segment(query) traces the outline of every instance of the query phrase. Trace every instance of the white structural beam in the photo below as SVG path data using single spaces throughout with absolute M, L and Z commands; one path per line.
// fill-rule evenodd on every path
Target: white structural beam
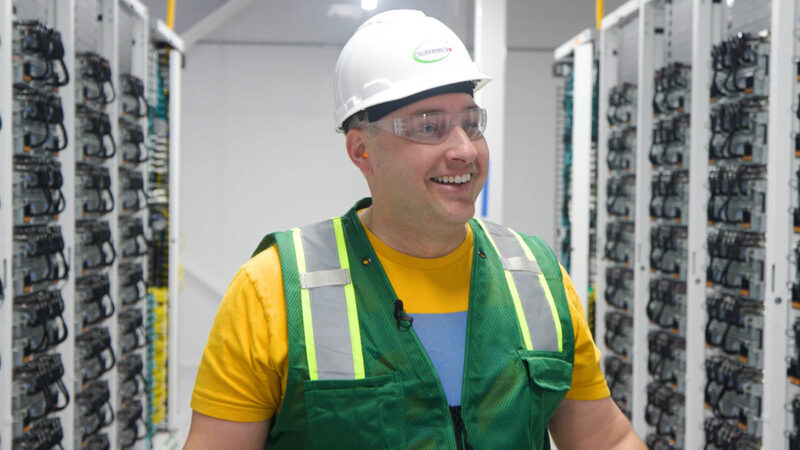
M 646 155 L 652 140 L 653 111 L 652 104 L 652 93 L 654 89 L 654 70 L 663 63 L 663 9 L 651 2 L 639 8 L 638 36 L 637 98 L 636 149 L 635 239 L 634 274 L 633 341 L 632 357 L 633 371 L 632 394 L 632 423 L 635 431 L 641 436 L 645 436 L 647 432 L 647 424 L 645 420 L 645 408 L 647 404 L 648 350 L 649 319 L 647 315 L 647 304 L 649 296 L 650 242 L 650 228 L 651 224 L 649 206 L 651 195 L 652 166 Z
M 0 432 L 1 437 L 0 450 L 11 450 L 13 420 L 11 408 L 12 376 L 13 359 L 12 354 L 12 317 L 11 310 L 13 301 L 12 260 L 12 248 L 13 244 L 12 231 L 12 193 L 13 189 L 12 180 L 13 172 L 12 125 L 13 91 L 11 46 L 7 44 L 12 42 L 12 0 L 0 0 L 0 118 L 3 122 L 0 131 L 0 277 L 3 285 L 0 295 L 5 300 L 0 300 Z
M 475 34 L 474 51 L 475 59 L 482 72 L 492 77 L 493 81 L 475 95 L 478 103 L 489 111 L 490 117 L 487 124 L 486 137 L 491 156 L 488 179 L 485 188 L 478 200 L 477 211 L 478 215 L 501 223 L 503 215 L 503 178 L 504 152 L 505 80 L 507 53 L 506 35 L 507 19 L 507 0 L 475 0 Z
M 251 4 L 254 0 L 230 0 L 209 14 L 194 25 L 183 34 L 184 48 L 188 49 L 212 32 L 227 22 Z
M 587 28 L 577 35 L 555 49 L 554 54 L 554 60 L 558 61 L 572 54 L 578 46 L 590 42 L 594 40 L 594 33 L 591 28 Z
M 709 101 L 711 76 L 710 63 L 712 33 L 712 0 L 698 0 L 693 2 L 692 21 L 692 70 L 690 134 L 689 193 L 704 193 L 689 196 L 688 247 L 689 266 L 687 272 L 686 314 L 687 318 L 686 332 L 685 397 L 685 448 L 701 448 L 706 440 L 702 426 L 704 417 L 705 351 L 705 339 L 704 328 L 707 321 L 705 303 L 707 253 L 706 249 L 706 214 L 707 202 L 706 191 L 708 164 L 709 117 L 710 105 Z
M 769 78 L 768 161 L 766 252 L 766 284 L 764 302 L 764 383 L 762 416 L 763 424 L 763 448 L 787 448 L 788 444 L 784 432 L 788 426 L 786 406 L 789 401 L 787 394 L 786 363 L 789 354 L 786 341 L 790 330 L 790 298 L 789 283 L 794 277 L 790 272 L 789 258 L 791 253 L 792 232 L 791 195 L 788 188 L 792 181 L 793 137 L 794 109 L 798 107 L 792 93 L 795 82 L 794 62 L 796 0 L 772 0 L 772 11 Z
M 588 306 L 590 238 L 590 196 L 591 192 L 592 112 L 594 78 L 593 74 L 594 52 L 593 44 L 590 40 L 575 47 L 573 66 L 573 111 L 571 195 L 570 211 L 571 237 L 570 275 L 574 286 L 582 301 L 584 311 L 589 312 Z

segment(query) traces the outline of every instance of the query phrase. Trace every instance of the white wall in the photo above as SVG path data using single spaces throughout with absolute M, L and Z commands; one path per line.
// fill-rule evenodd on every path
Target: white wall
M 185 367 L 197 367 L 216 310 L 229 281 L 240 265 L 245 263 L 265 233 L 286 229 L 344 213 L 355 200 L 367 195 L 366 183 L 347 158 L 342 135 L 334 133 L 330 76 L 339 48 L 201 44 L 189 50 L 184 78 L 183 139 L 181 170 L 182 263 L 184 270 L 182 301 L 180 364 Z
M 505 135 L 504 224 L 522 232 L 539 235 L 552 246 L 555 241 L 555 192 L 555 117 L 556 83 L 551 74 L 552 52 L 537 50 L 510 50 L 507 57 Z

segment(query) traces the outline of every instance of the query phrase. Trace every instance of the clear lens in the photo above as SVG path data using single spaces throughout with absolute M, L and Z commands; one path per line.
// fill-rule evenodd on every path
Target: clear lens
M 370 125 L 376 126 L 386 131 L 408 140 L 426 144 L 438 144 L 447 139 L 455 125 L 460 125 L 469 139 L 476 140 L 483 136 L 486 124 L 486 110 L 478 107 L 465 110 L 457 114 L 452 114 L 441 112 L 426 113 L 391 119 L 387 119 L 371 122 Z

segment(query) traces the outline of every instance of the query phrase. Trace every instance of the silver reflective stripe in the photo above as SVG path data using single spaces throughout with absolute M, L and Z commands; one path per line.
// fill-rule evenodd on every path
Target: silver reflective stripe
M 344 269 L 338 269 L 336 270 L 325 270 L 300 274 L 300 283 L 302 288 L 309 289 L 324 286 L 342 286 L 350 283 L 349 271 Z
M 515 282 L 522 307 L 530 332 L 532 347 L 537 350 L 559 351 L 559 340 L 549 303 L 546 296 L 543 279 L 538 276 L 541 272 L 537 261 L 530 261 L 536 265 L 536 270 L 528 270 L 505 267 L 507 263 L 522 259 L 528 261 L 524 250 L 514 234 L 507 228 L 490 222 L 484 221 L 486 228 L 489 232 L 499 252 L 505 269 L 510 271 Z M 524 265 L 516 262 L 512 262 L 511 265 L 517 264 Z
M 522 271 L 531 272 L 536 274 L 541 273 L 541 271 L 537 262 L 530 260 L 523 256 L 524 257 L 500 258 L 504 269 L 512 271 Z
M 309 293 L 318 373 L 318 379 L 354 379 L 353 358 L 346 300 L 344 286 L 338 283 L 334 285 L 321 285 L 308 288 Z M 340 267 L 333 222 L 329 220 L 318 224 L 302 228 L 301 234 L 306 262 L 306 270 L 311 279 L 327 277 L 334 271 L 343 271 Z M 349 272 L 347 278 L 349 283 Z

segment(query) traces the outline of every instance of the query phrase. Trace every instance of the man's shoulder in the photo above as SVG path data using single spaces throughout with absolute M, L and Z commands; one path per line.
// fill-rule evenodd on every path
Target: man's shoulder
M 280 258 L 277 245 L 270 245 L 253 255 L 247 262 L 242 265 L 241 270 L 247 273 L 248 277 L 255 283 L 260 280 L 274 276 L 276 272 L 280 275 Z

